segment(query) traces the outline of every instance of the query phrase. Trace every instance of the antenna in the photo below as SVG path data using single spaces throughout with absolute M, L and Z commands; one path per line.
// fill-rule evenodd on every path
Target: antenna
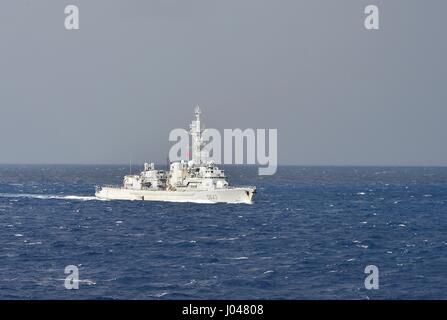
M 199 105 L 196 105 L 195 110 L 194 109 L 197 120 L 200 120 L 200 116 L 201 112 Z
M 132 172 L 132 159 L 130 156 L 129 165 L 129 173 L 131 176 Z

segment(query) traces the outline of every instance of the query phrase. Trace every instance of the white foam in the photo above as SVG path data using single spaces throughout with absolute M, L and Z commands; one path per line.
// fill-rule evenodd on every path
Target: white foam
M 238 237 L 233 237 L 231 238 L 219 238 L 215 240 L 217 241 L 233 241 L 239 239 Z
M 166 199 L 160 200 L 162 199 L 158 199 L 153 201 L 163 202 L 182 203 L 187 203 L 206 204 L 216 204 L 220 203 L 233 204 L 253 204 L 253 202 L 242 201 L 226 202 L 219 202 L 207 200 L 189 199 L 184 200 L 176 199 L 172 200 L 170 199 Z M 135 201 L 141 201 L 136 199 L 135 199 Z
M 40 241 L 36 241 L 38 242 L 30 242 L 26 244 L 28 245 L 40 245 L 43 243 Z
M 96 285 L 96 282 L 92 280 L 86 279 L 73 279 L 71 280 L 74 284 L 75 283 L 90 285 Z M 66 279 L 58 278 L 53 279 L 55 280 L 62 281 L 66 281 Z M 53 278 L 49 278 L 50 280 Z
M 0 197 L 7 198 L 26 198 L 48 200 L 68 200 L 91 201 L 110 201 L 109 199 L 105 199 L 94 196 L 65 195 L 38 194 L 18 193 L 0 193 Z M 193 203 L 204 204 L 217 204 L 218 202 L 207 200 L 198 200 L 194 199 L 182 200 L 177 200 L 179 199 L 173 200 L 166 199 L 164 200 L 156 200 L 163 202 Z M 252 204 L 252 202 L 240 201 L 235 202 L 224 202 L 230 204 Z M 13 199 L 12 201 L 17 201 L 19 200 Z
M 73 282 L 77 282 L 81 284 L 94 285 L 96 285 L 96 282 L 88 279 L 81 279 L 79 280 L 72 280 Z
M 161 292 L 163 293 L 155 294 L 155 297 L 159 298 L 169 294 L 168 292 Z
M 38 194 L 29 194 L 23 193 L 19 194 L 9 193 L 0 193 L 0 197 L 9 198 L 29 198 L 33 199 L 52 200 L 52 199 L 59 200 L 72 200 L 87 201 L 98 200 L 103 201 L 105 200 L 94 196 L 88 196 L 66 195 L 60 195 Z

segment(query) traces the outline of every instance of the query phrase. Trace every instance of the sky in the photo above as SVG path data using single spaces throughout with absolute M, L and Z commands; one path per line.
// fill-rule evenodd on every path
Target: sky
M 2 0 L 0 7 L 0 164 L 108 164 L 151 161 L 164 164 L 172 142 L 168 141 L 169 132 L 175 128 L 188 128 L 196 104 L 202 107 L 205 126 L 221 130 L 228 128 L 278 129 L 278 162 L 283 165 L 389 165 L 416 166 L 447 165 L 447 125 L 447 63 L 446 16 L 447 4 L 446 0 L 366 0 L 94 0 Z M 77 5 L 80 12 L 80 30 L 66 30 L 64 8 L 71 4 Z M 364 29 L 365 6 L 373 4 L 379 7 L 379 30 Z

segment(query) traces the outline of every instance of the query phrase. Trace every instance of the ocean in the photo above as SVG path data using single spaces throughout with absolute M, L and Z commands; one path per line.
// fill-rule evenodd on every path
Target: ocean
M 94 198 L 94 185 L 119 184 L 129 167 L 98 165 L 73 166 L 1 165 L 0 170 L 0 299 L 447 299 L 447 168 L 423 167 L 307 167 L 281 166 L 274 176 L 258 176 L 256 167 L 226 167 L 230 184 L 257 185 L 253 204 L 207 204 L 127 201 L 102 201 Z M 79 269 L 79 289 L 68 290 L 65 286 L 65 268 L 72 265 Z M 378 289 L 365 289 L 365 267 L 372 264 L 378 268 Z

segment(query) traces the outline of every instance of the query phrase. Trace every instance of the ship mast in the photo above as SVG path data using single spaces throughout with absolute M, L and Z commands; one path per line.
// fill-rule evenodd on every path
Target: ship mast
M 194 164 L 200 165 L 202 162 L 202 145 L 203 147 L 202 134 L 203 130 L 202 130 L 200 117 L 201 111 L 199 106 L 196 106 L 195 111 L 196 120 L 193 120 L 190 126 L 190 133 L 192 137 L 192 160 Z

